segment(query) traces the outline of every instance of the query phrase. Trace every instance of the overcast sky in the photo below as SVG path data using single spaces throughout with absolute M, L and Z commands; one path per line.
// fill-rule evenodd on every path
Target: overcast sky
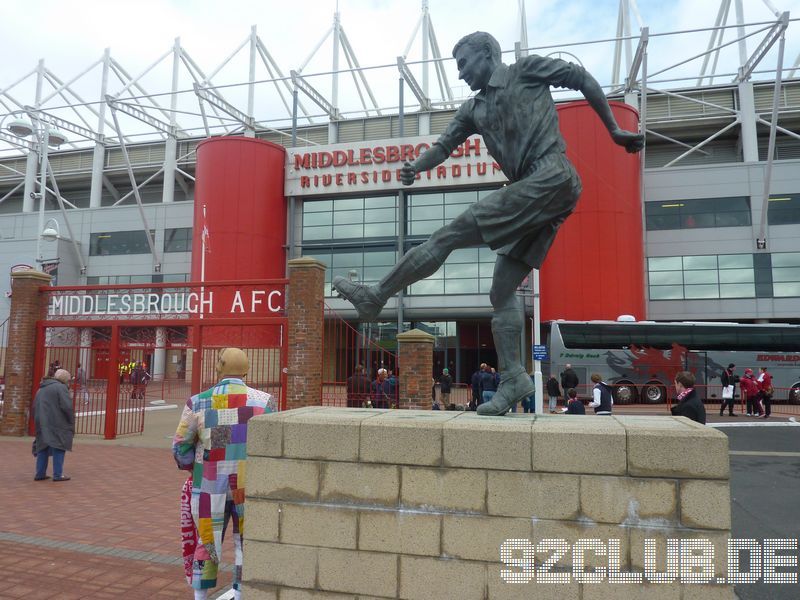
M 213 71 L 249 34 L 251 24 L 257 26 L 258 34 L 285 74 L 301 65 L 332 24 L 336 0 L 3 0 L 0 6 L 0 91 L 35 68 L 38 58 L 63 81 L 70 80 L 101 57 L 107 46 L 115 60 L 132 75 L 137 75 L 169 50 L 178 36 L 183 47 L 206 73 Z M 362 66 L 394 64 L 398 55 L 402 53 L 421 14 L 421 0 L 338 0 L 341 23 Z M 614 37 L 619 0 L 527 0 L 527 35 L 531 46 L 563 44 Z M 479 28 L 495 35 L 504 49 L 511 49 L 519 36 L 517 0 L 472 1 L 430 0 L 430 13 L 442 53 L 447 57 L 457 38 Z M 638 0 L 642 19 L 652 34 L 712 26 L 719 7 L 719 0 Z M 649 53 L 650 72 L 701 52 L 707 46 L 709 33 L 651 39 Z M 605 85 L 611 81 L 612 44 L 566 47 Z M 368 72 L 379 105 L 390 106 L 397 100 L 397 68 Z M 247 80 L 247 48 L 213 79 L 218 86 Z M 166 59 L 141 81 L 150 94 L 168 91 L 172 64 Z M 265 85 L 257 90 L 257 119 L 280 116 L 279 98 Z M 94 69 L 74 85 L 85 101 L 99 100 L 99 68 Z M 744 0 L 746 22 L 768 21 L 775 18 L 763 0 Z M 310 74 L 331 70 L 332 45 L 329 38 L 303 73 Z M 800 51 L 798 24 L 793 23 L 788 30 L 785 63 L 790 67 Z M 9 92 L 23 104 L 34 104 L 34 81 L 32 77 Z M 341 80 L 343 110 L 358 103 L 351 80 Z M 800 0 L 769 0 L 779 10 L 792 11 L 792 17 L 800 17 Z M 721 59 L 722 70 L 733 71 L 737 66 L 737 48 L 729 47 Z M 225 92 L 235 105 L 245 108 L 245 89 L 231 88 Z M 330 92 L 330 78 L 309 79 L 327 96 Z M 453 61 L 445 63 L 451 86 L 459 86 Z M 699 60 L 674 72 L 680 74 L 699 73 Z M 420 38 L 409 53 L 408 60 L 421 60 Z M 191 89 L 191 81 L 187 73 L 180 74 L 180 88 Z M 775 49 L 763 63 L 764 68 L 775 69 Z M 747 52 L 752 52 L 763 35 L 749 39 Z M 113 95 L 122 85 L 113 79 L 108 89 Z M 260 67 L 256 78 L 267 79 L 266 71 Z M 729 30 L 725 40 L 734 39 L 734 30 Z M 513 62 L 513 56 L 506 55 L 505 62 Z M 0 105 L 0 116 L 8 111 Z M 729 22 L 734 23 L 733 7 Z

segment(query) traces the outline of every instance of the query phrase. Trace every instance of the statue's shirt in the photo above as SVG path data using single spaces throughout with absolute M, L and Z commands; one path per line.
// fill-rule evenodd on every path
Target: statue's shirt
M 501 63 L 493 73 L 486 88 L 461 106 L 445 131 L 436 142 L 449 154 L 472 134 L 481 134 L 490 153 L 500 165 L 504 173 L 512 183 L 526 176 L 539 158 L 553 152 L 565 152 L 566 145 L 560 132 L 556 108 L 549 87 L 553 86 L 580 90 L 584 82 L 585 70 L 578 65 L 561 60 L 534 55 L 522 58 L 510 66 Z

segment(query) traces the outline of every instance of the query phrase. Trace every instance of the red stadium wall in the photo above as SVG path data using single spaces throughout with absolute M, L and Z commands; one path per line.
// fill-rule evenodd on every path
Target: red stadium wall
M 644 294 L 644 258 L 639 155 L 628 153 L 612 141 L 601 121 L 586 101 L 558 105 L 560 127 L 567 144 L 567 154 L 581 176 L 583 191 L 575 211 L 562 226 L 540 272 L 541 320 L 567 319 L 572 320 L 615 319 L 622 314 L 631 314 L 640 320 L 646 318 L 646 304 Z M 634 131 L 638 130 L 638 113 L 623 103 L 611 102 L 612 110 L 621 128 Z
M 198 144 L 197 151 L 192 258 L 192 281 L 201 281 L 202 233 L 205 222 L 209 232 L 205 260 L 205 281 L 211 282 L 218 281 L 285 277 L 287 209 L 283 194 L 284 180 L 285 149 L 279 145 L 252 138 L 231 136 L 208 139 Z M 202 212 L 205 205 L 206 211 L 205 220 Z

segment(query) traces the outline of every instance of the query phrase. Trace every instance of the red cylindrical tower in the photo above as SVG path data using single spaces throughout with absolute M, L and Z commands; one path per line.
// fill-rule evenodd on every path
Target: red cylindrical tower
M 211 138 L 198 144 L 197 150 L 191 280 L 208 282 L 243 279 L 285 278 L 286 204 L 283 196 L 285 149 L 281 146 L 255 138 L 229 136 Z M 207 227 L 205 262 L 203 266 L 203 228 Z
M 566 319 L 571 320 L 613 319 L 622 314 L 632 314 L 638 319 L 646 319 L 646 303 L 644 293 L 644 258 L 639 154 L 628 154 L 624 148 L 615 144 L 597 115 L 585 100 L 557 105 L 560 127 L 567 144 L 567 154 L 579 173 L 583 184 L 583 191 L 575 212 L 562 225 L 540 273 L 542 320 Z M 612 111 L 622 129 L 638 131 L 638 113 L 630 106 L 617 102 L 611 102 Z

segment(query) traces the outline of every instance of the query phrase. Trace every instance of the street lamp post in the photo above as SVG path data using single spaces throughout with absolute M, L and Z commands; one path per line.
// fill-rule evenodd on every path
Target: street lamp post
M 7 129 L 15 136 L 21 138 L 33 137 L 39 147 L 40 161 L 40 190 L 38 196 L 40 202 L 37 231 L 36 262 L 41 265 L 43 261 L 42 252 L 42 241 L 45 222 L 44 218 L 47 187 L 48 151 L 50 145 L 57 147 L 66 142 L 67 138 L 64 134 L 57 130 L 49 128 L 48 124 L 35 118 L 35 125 L 19 118 L 8 123 Z M 32 196 L 36 198 L 37 194 L 32 192 Z

